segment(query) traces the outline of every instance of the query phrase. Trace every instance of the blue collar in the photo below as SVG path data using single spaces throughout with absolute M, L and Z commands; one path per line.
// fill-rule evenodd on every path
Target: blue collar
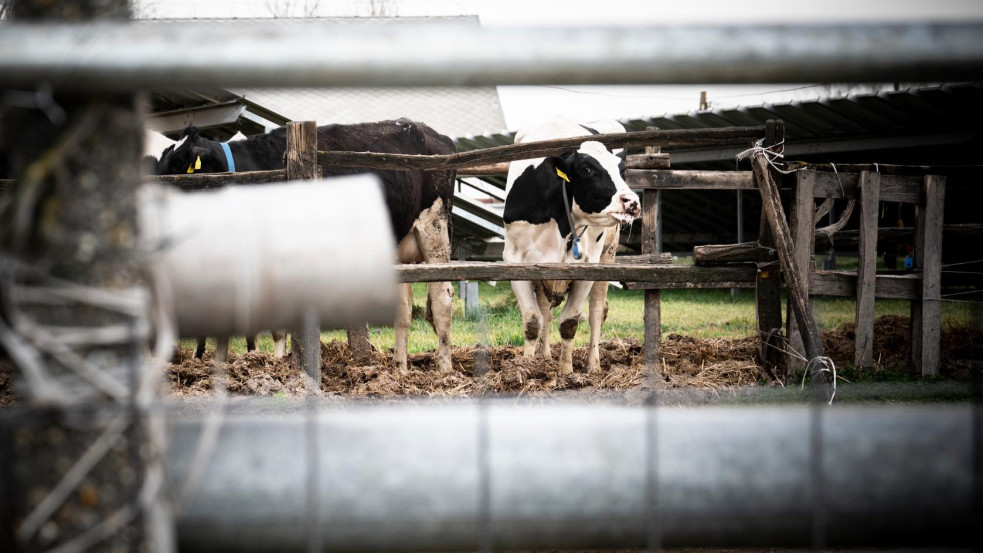
M 224 151 L 228 168 L 228 172 L 236 172 L 235 165 L 232 154 L 230 148 L 227 143 L 219 143 Z

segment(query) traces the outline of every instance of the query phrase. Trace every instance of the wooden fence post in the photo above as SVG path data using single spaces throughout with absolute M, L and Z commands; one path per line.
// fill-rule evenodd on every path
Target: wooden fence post
M 859 260 L 857 275 L 857 293 L 854 367 L 858 368 L 873 365 L 873 349 L 875 306 L 875 286 L 876 274 L 880 173 L 864 171 L 860 175 L 859 183 L 860 209 L 859 244 L 858 250 Z
M 811 319 L 812 300 L 809 296 L 810 279 L 814 268 L 813 256 L 815 233 L 815 203 L 814 199 L 815 171 L 805 170 L 795 173 L 796 184 L 793 204 L 791 208 L 791 234 L 795 263 L 799 270 L 801 278 L 799 282 L 799 295 L 806 300 L 806 306 L 809 310 Z M 813 355 L 807 355 L 801 330 L 793 314 L 795 301 L 789 289 L 786 319 L 790 353 L 787 357 L 787 369 L 789 376 L 805 368 L 806 364 L 799 356 L 811 359 Z M 791 283 L 786 279 L 787 288 L 791 288 Z
M 766 365 L 776 366 L 776 374 L 784 374 L 785 359 L 781 352 L 784 346 L 779 335 L 782 328 L 781 290 L 780 267 L 774 252 L 775 242 L 764 210 L 762 210 L 759 232 L 758 242 L 763 248 L 758 257 L 759 268 L 757 272 L 755 284 L 756 316 L 759 338 L 761 342 L 762 362 Z M 784 126 L 781 121 L 769 120 L 766 124 L 766 142 L 768 146 L 780 143 L 784 140 Z
M 287 180 L 313 180 L 317 178 L 317 138 L 316 123 L 312 121 L 290 122 L 286 125 L 286 142 L 287 148 L 285 154 L 286 176 Z M 298 327 L 292 331 L 291 350 L 293 361 L 319 385 L 320 381 L 320 329 L 317 320 L 304 316 Z
M 913 365 L 924 375 L 938 375 L 940 358 L 941 318 L 941 262 L 943 213 L 945 186 L 945 177 L 930 175 L 925 177 L 923 187 L 924 203 L 916 207 L 915 250 L 915 268 L 922 273 L 921 299 L 912 302 L 911 311 L 911 328 L 912 336 L 911 349 Z
M 647 374 L 646 381 L 653 387 L 659 379 L 660 372 L 661 310 L 660 289 L 646 289 L 644 293 L 644 357 Z M 657 190 L 645 189 L 642 196 L 642 234 L 641 238 L 643 254 L 655 254 L 657 249 L 657 241 L 656 222 L 658 215 Z

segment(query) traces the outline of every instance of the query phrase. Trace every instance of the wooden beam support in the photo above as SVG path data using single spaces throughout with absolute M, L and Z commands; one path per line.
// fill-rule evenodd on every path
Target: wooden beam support
M 911 349 L 913 365 L 924 375 L 938 375 L 940 358 L 941 320 L 941 261 L 943 212 L 946 177 L 929 175 L 924 177 L 923 186 L 924 203 L 917 208 L 915 243 L 915 268 L 920 271 L 922 276 L 921 299 L 912 302 L 911 313 L 911 324 L 912 340 Z
M 175 186 L 186 191 L 194 191 L 214 189 L 232 185 L 246 185 L 265 184 L 273 182 L 282 182 L 287 180 L 287 172 L 284 168 L 280 170 L 214 173 L 198 173 L 190 175 L 156 175 L 143 177 L 143 182 L 148 183 L 153 182 Z
M 645 289 L 644 296 L 644 359 L 646 370 L 646 380 L 650 387 L 655 387 L 661 379 L 660 375 L 661 361 L 660 354 L 661 332 L 661 291 L 654 287 Z M 642 194 L 642 220 L 641 241 L 643 254 L 655 254 L 660 253 L 661 246 L 658 234 L 659 204 L 658 190 L 645 190 Z M 638 280 L 651 282 L 650 272 L 641 278 L 624 280 Z
M 632 188 L 655 189 L 685 189 L 730 190 L 755 190 L 756 186 L 751 171 L 700 171 L 678 170 L 639 170 L 627 169 L 625 175 L 626 183 Z
M 814 223 L 815 203 L 813 195 L 813 189 L 815 181 L 815 171 L 806 170 L 796 173 L 796 186 L 791 215 L 791 236 L 794 249 L 794 262 L 799 275 L 797 297 L 806 298 L 806 306 L 811 320 L 812 301 L 809 297 L 809 276 L 814 269 L 813 254 L 813 244 L 815 229 Z M 793 292 L 789 291 L 787 304 L 786 325 L 790 351 L 787 361 L 790 374 L 805 368 L 806 362 L 798 358 L 806 352 L 805 344 L 797 317 L 793 316 L 793 312 L 798 308 Z M 790 288 L 791 284 L 787 277 L 790 272 L 789 266 L 785 265 L 786 283 Z M 815 355 L 806 355 L 807 359 L 812 359 Z
M 776 374 L 785 375 L 785 360 L 782 354 L 785 345 L 782 339 L 782 327 L 781 290 L 780 268 L 775 251 L 775 243 L 767 215 L 763 208 L 760 220 L 758 243 L 761 247 L 756 260 L 758 268 L 755 275 L 755 301 L 758 336 L 761 342 L 762 362 L 767 366 L 774 366 Z M 770 120 L 766 124 L 766 144 L 773 145 L 782 143 L 784 139 L 784 126 L 780 121 Z
M 754 172 L 762 197 L 763 208 L 774 236 L 779 259 L 785 271 L 793 314 L 802 333 L 806 359 L 813 359 L 822 355 L 818 331 L 812 316 L 807 293 L 806 273 L 798 263 L 777 186 L 769 172 L 769 165 L 763 155 L 756 155 L 752 160 Z M 829 383 L 829 375 L 817 369 L 814 379 L 825 383 Z M 812 225 L 814 208 L 809 212 L 808 221 Z M 807 252 L 811 255 L 811 249 Z
M 865 367 L 873 365 L 873 354 L 877 250 L 877 227 L 878 221 L 880 173 L 866 171 L 861 173 L 859 183 L 860 191 L 859 266 L 858 264 L 855 345 L 854 367 Z

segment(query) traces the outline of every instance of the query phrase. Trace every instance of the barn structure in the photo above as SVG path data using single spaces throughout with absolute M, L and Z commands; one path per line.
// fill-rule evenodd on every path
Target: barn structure
M 690 129 L 764 125 L 768 119 L 783 119 L 786 124 L 785 160 L 839 164 L 860 163 L 955 166 L 978 163 L 983 142 L 983 86 L 979 83 L 959 83 L 931 86 L 889 86 L 895 90 L 813 100 L 698 111 L 622 121 L 629 132 L 654 127 L 665 129 Z M 661 251 L 688 252 L 696 245 L 756 240 L 758 232 L 757 218 L 762 210 L 758 194 L 729 191 L 662 190 Z M 742 148 L 729 146 L 712 148 L 667 148 L 674 169 L 709 170 L 737 170 L 736 157 Z M 977 185 L 971 177 L 953 169 L 949 176 L 945 217 L 946 224 L 971 224 L 980 222 L 979 213 L 970 206 Z M 498 133 L 456 139 L 460 151 L 512 144 L 515 133 Z M 899 213 L 897 205 L 887 205 L 879 226 L 911 225 L 914 217 L 912 205 Z M 640 232 L 636 228 L 621 237 L 630 250 L 640 251 Z M 504 189 L 504 177 L 484 180 Z M 843 206 L 835 206 L 829 217 L 836 218 Z M 845 229 L 856 229 L 856 213 Z M 960 249 L 953 244 L 952 253 Z

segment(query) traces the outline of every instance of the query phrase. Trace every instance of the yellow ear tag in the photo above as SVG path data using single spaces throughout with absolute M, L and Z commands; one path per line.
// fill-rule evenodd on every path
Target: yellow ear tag
M 196 162 L 194 168 L 196 170 L 200 170 L 201 168 L 201 160 L 199 155 L 196 159 Z
M 190 174 L 194 173 L 194 167 L 191 165 L 190 164 L 187 170 L 187 173 Z
M 558 168 L 556 168 L 556 172 L 558 176 L 562 179 L 567 182 L 571 182 L 570 181 L 567 175 L 562 171 Z

